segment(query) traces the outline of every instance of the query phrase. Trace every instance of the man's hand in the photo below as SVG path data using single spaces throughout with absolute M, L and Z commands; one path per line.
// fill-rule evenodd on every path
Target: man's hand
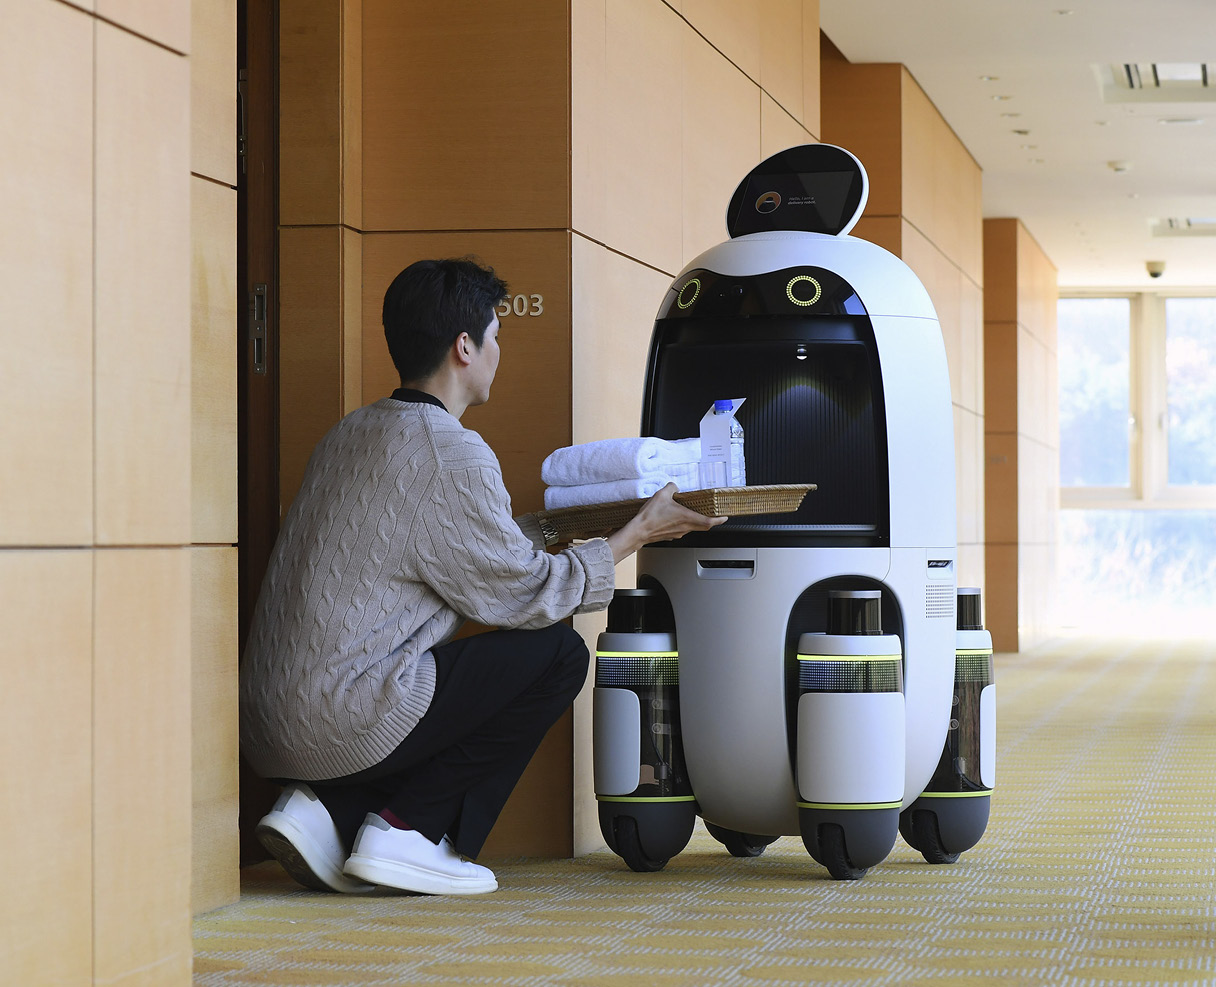
M 725 522 L 727 517 L 710 517 L 689 509 L 673 500 L 673 496 L 678 490 L 676 484 L 670 483 L 651 497 L 625 526 L 607 537 L 607 541 L 613 553 L 614 561 L 618 564 L 645 544 L 676 539 L 691 531 L 704 531 Z

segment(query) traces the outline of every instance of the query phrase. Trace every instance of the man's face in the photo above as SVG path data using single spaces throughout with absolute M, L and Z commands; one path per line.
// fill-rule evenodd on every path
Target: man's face
M 499 364 L 500 352 L 497 339 L 500 326 L 497 316 L 493 314 L 484 334 L 481 347 L 472 346 L 473 359 L 470 365 L 471 377 L 471 395 L 470 406 L 483 404 L 488 400 L 492 384 Z

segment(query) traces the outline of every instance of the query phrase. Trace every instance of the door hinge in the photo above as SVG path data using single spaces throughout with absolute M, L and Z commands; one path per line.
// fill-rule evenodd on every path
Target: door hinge
M 268 374 L 267 343 L 267 309 L 268 287 L 266 283 L 256 283 L 249 295 L 249 338 L 252 345 L 252 373 L 263 375 Z
M 246 173 L 247 145 L 246 110 L 247 86 L 247 70 L 241 68 L 238 72 L 237 93 L 237 123 L 238 127 L 237 140 L 237 147 L 238 161 L 241 175 Z

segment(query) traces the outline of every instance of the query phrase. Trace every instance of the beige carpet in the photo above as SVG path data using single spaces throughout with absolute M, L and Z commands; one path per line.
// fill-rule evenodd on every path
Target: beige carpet
M 195 920 L 196 985 L 709 985 L 916 984 L 1119 985 L 1216 984 L 1216 649 L 1195 643 L 1075 641 L 998 660 L 998 776 L 991 823 L 982 842 L 953 865 L 931 867 L 899 840 L 891 856 L 859 883 L 836 883 L 810 859 L 797 838 L 784 837 L 757 859 L 733 859 L 699 828 L 690 847 L 658 874 L 635 874 L 607 850 L 570 861 L 496 863 L 500 892 L 470 899 L 403 896 L 342 897 L 304 891 L 271 862 L 245 872 L 241 902 Z

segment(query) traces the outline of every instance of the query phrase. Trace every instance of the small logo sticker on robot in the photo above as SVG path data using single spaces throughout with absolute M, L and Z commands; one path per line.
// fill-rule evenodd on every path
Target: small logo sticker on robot
M 757 212 L 764 214 L 770 213 L 774 211 L 781 205 L 782 197 L 777 191 L 770 191 L 760 196 L 756 201 L 755 208 Z

